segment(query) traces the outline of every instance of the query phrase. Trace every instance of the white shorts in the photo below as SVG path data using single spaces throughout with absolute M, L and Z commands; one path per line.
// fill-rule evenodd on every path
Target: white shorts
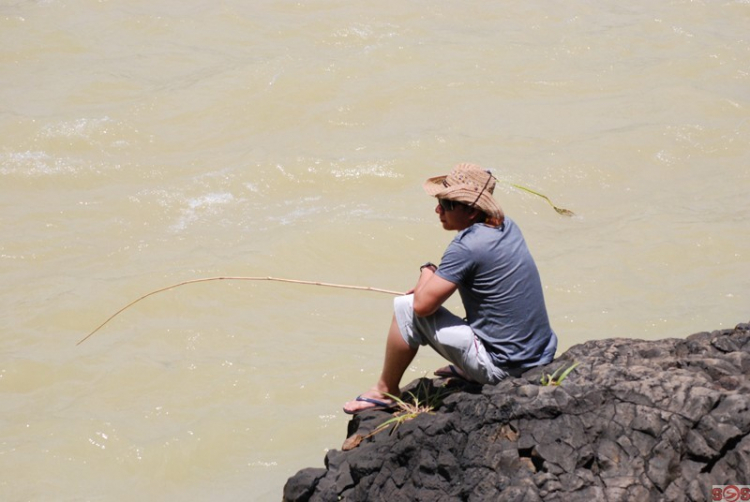
M 425 317 L 415 315 L 413 309 L 413 294 L 396 297 L 394 301 L 394 309 L 395 317 L 403 338 L 413 350 L 422 345 L 429 345 L 441 355 L 464 372 L 470 379 L 483 384 L 494 384 L 511 375 L 507 371 L 494 365 L 482 342 L 473 332 L 468 323 L 442 306 L 434 313 Z

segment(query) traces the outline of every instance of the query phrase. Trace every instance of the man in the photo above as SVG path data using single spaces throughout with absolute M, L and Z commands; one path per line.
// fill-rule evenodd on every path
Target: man
M 439 267 L 429 262 L 421 267 L 419 280 L 411 293 L 394 299 L 394 314 L 387 338 L 382 374 L 375 386 L 344 406 L 344 412 L 352 414 L 371 409 L 387 409 L 395 406 L 391 396 L 400 396 L 400 380 L 416 354 L 420 345 L 429 345 L 452 364 L 434 372 L 439 376 L 453 376 L 484 384 L 494 384 L 509 376 L 517 376 L 529 368 L 552 361 L 557 347 L 557 338 L 549 324 L 539 273 L 519 228 L 503 212 L 494 199 L 495 178 L 476 164 L 458 164 L 448 175 L 428 179 L 424 185 L 425 192 L 439 200 L 435 209 L 444 229 L 459 232 L 444 253 Z M 442 305 L 458 289 L 467 315 L 465 320 L 453 314 Z

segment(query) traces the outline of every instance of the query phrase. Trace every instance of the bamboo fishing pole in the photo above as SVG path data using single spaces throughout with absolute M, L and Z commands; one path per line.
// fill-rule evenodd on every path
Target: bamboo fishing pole
M 185 281 L 158 289 L 145 294 L 132 301 L 113 314 L 76 344 L 79 345 L 88 339 L 118 315 L 137 303 L 152 295 L 186 285 L 211 281 L 232 280 L 255 281 L 271 281 L 307 285 L 326 287 L 348 289 L 366 291 L 384 293 L 394 295 L 401 295 L 405 293 L 395 291 L 365 286 L 358 286 L 337 284 L 322 282 L 280 278 L 274 277 L 257 277 L 235 276 L 220 276 L 218 277 L 199 278 Z
M 221 276 L 217 277 L 202 278 L 185 281 L 152 291 L 144 295 L 129 303 L 113 314 L 76 344 L 79 345 L 88 339 L 118 315 L 140 301 L 152 295 L 186 285 L 191 284 L 211 281 L 228 280 L 263 281 L 270 281 L 337 288 L 349 289 L 384 293 L 395 295 L 400 295 L 405 293 L 371 287 L 346 285 L 322 282 L 280 278 L 274 277 Z M 518 184 L 506 182 L 513 187 L 545 199 L 553 208 L 557 213 L 566 216 L 574 216 L 573 212 L 567 209 L 557 207 L 547 196 L 543 194 Z M 495 176 L 490 173 L 493 178 L 497 181 L 502 181 Z

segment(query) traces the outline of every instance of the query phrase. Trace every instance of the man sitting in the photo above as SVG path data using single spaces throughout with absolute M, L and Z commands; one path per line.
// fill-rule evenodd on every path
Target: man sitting
M 452 364 L 434 372 L 440 376 L 455 376 L 483 384 L 494 384 L 509 376 L 515 376 L 532 367 L 552 362 L 557 346 L 557 338 L 550 326 L 538 270 L 518 226 L 505 215 L 492 196 L 495 186 L 495 176 L 476 165 L 463 163 L 456 166 L 448 175 L 430 178 L 424 184 L 425 191 L 439 200 L 435 210 L 444 229 L 458 232 L 443 254 L 439 267 L 429 262 L 421 267 L 419 280 L 411 292 L 394 300 L 394 314 L 387 337 L 384 364 L 379 380 L 372 388 L 343 406 L 346 413 L 353 414 L 370 409 L 389 409 L 396 403 L 387 395 L 400 396 L 400 379 L 422 345 L 429 345 Z M 457 289 L 467 315 L 464 320 L 441 306 Z

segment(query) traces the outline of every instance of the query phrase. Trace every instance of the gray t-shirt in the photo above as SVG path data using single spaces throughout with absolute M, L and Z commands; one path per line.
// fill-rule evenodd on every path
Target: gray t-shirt
M 474 332 L 484 343 L 486 348 L 498 366 L 530 367 L 551 362 L 556 348 L 556 337 L 550 326 L 538 270 L 518 226 L 510 219 L 506 217 L 503 226 L 496 228 L 477 223 L 458 233 L 446 250 L 437 271 L 437 275 L 457 285 L 466 313 L 466 319 Z

